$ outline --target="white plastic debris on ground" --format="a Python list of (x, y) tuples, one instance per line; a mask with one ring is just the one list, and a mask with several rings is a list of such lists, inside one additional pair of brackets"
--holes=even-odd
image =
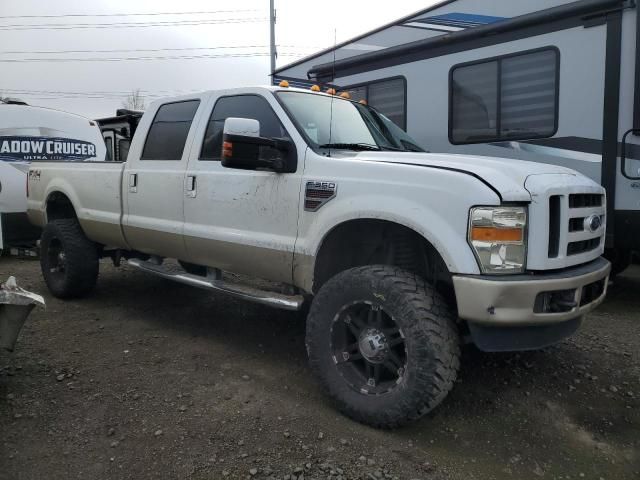
[(43, 297), (37, 294), (30, 292), (19, 287), (14, 277), (10, 276), (7, 281), (0, 286), (0, 347), (12, 351), (20, 331), (30, 312), (37, 305), (45, 307), (45, 302)]

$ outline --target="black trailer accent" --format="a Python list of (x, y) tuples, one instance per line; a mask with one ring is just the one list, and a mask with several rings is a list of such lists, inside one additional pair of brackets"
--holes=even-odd
[[(601, 183), (607, 192), (607, 212), (614, 212), (615, 206), (616, 181), (618, 148), (618, 124), (620, 93), (620, 72), (622, 29), (622, 16), (620, 12), (611, 12), (607, 17), (606, 57), (605, 64), (604, 101), (603, 128), (602, 141), (603, 145), (601, 171)], [(607, 233), (605, 244), (609, 247), (613, 246), (615, 222), (612, 215), (607, 215)]]

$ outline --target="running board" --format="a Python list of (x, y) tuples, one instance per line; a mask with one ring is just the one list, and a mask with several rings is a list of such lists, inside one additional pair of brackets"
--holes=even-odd
[(253, 287), (231, 283), (225, 281), (221, 279), (214, 279), (186, 273), (171, 272), (162, 266), (150, 262), (137, 259), (129, 259), (128, 264), (145, 272), (153, 274), (164, 278), (196, 287), (228, 294), (235, 297), (249, 301), (282, 309), (291, 310), (301, 310), (305, 298), (301, 295), (287, 295), (259, 289)]

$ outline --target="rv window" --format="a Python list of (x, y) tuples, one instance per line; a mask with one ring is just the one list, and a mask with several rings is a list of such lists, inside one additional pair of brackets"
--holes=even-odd
[(368, 104), (384, 115), (401, 128), (405, 128), (404, 120), (405, 118), (405, 91), (403, 79), (395, 79), (382, 82), (371, 83), (368, 88)]
[(367, 101), (367, 90), (368, 90), (367, 86), (363, 86), (365, 85), (359, 87), (349, 88), (348, 92), (349, 92), (352, 100), (355, 101), (360, 101), (362, 100)]
[(207, 126), (200, 155), (200, 160), (220, 160), (221, 156), (224, 121), (229, 117), (233, 117), (254, 119), (260, 121), (260, 135), (264, 137), (275, 138), (289, 137), (287, 133), (269, 104), (263, 97), (256, 95), (238, 95), (236, 96), (222, 97), (216, 102)]
[(406, 81), (403, 77), (390, 79), (382, 80), (356, 86), (346, 87), (353, 101), (365, 100), (367, 104), (374, 108), (380, 113), (384, 115), (402, 129), (406, 129)]
[(191, 125), (193, 119), (199, 105), (199, 100), (191, 100), (162, 105), (157, 112), (149, 131), (141, 158), (141, 160), (181, 160), (186, 141)]
[(557, 128), (558, 70), (559, 55), (557, 49), (545, 49), (529, 52), (521, 53), (453, 67), (451, 72), (450, 95), (450, 110), (449, 139), (454, 144), (459, 144), (546, 137), (553, 136)]

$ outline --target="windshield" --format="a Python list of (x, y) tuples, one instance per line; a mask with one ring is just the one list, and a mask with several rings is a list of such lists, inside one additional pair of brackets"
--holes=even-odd
[(341, 98), (302, 92), (285, 92), (281, 91), (276, 94), (282, 102), (294, 122), (304, 134), (313, 147), (320, 148), (333, 148), (357, 150), (423, 151), (414, 140), (387, 118), (370, 107)]

